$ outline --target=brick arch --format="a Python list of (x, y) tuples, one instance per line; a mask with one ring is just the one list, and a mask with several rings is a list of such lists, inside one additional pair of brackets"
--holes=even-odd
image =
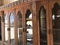
[[(52, 13), (54, 13), (55, 15), (56, 11), (60, 9), (60, 5), (56, 2), (56, 3), (55, 2), (53, 8), (52, 8)], [(54, 12), (55, 12), (55, 13)]]
[[(10, 18), (10, 24), (12, 20), (11, 19), (13, 16), (13, 23), (14, 21), (14, 13), (12, 11), (9, 16)], [(12, 16), (12, 17), (11, 18), (11, 16)]]
[(22, 13), (19, 11), (18, 11), (16, 16), (17, 20), (18, 25), (17, 23), (18, 28), (19, 27), (22, 27)]
[(41, 6), (39, 10), (39, 14), (42, 8), (43, 9), (44, 9), (45, 14), (46, 12), (46, 10), (44, 6)]
[(10, 11), (8, 11), (9, 16), (11, 16), (11, 12), (14, 16), (15, 11), (14, 13), (14, 10)]
[(29, 7), (25, 9), (25, 13), (26, 15), (27, 10), (30, 10), (31, 14), (33, 11), (32, 10), (32, 6)]
[(43, 5), (44, 9), (47, 9), (48, 7), (48, 2), (44, 1), (46, 2), (41, 2), (41, 4), (39, 8), (39, 10), (41, 6), (42, 7)]
[(24, 12), (23, 6), (22, 8), (20, 7), (21, 8), (16, 8), (15, 12), (16, 10), (16, 15), (17, 15), (19, 11), (22, 15)]
[[(40, 32), (40, 37), (41, 41), (40, 39), (41, 43), (40, 41), (41, 45), (45, 45), (43, 44), (47, 45), (47, 32), (46, 28), (47, 30), (46, 24), (47, 26), (46, 20), (47, 22), (46, 18), (47, 20), (46, 15), (46, 10), (44, 6), (41, 6), (39, 12), (39, 25), (40, 29), (38, 30), (40, 30), (39, 34)], [(43, 11), (43, 13), (40, 12)], [(46, 32), (43, 31), (44, 29), (45, 31)], [(43, 43), (42, 41), (43, 39)], [(42, 17), (42, 18), (41, 19), (41, 17)], [(43, 18), (44, 18), (44, 19), (43, 20)], [(41, 22), (41, 20), (42, 20), (42, 21)], [(43, 36), (42, 37), (42, 35), (43, 35)], [(44, 43), (44, 41), (45, 41), (45, 42)]]
[(60, 6), (60, 2), (58, 1), (53, 1), (51, 5), (52, 5), (52, 8), (54, 8), (54, 5), (57, 4)]
[(22, 14), (21, 11), (18, 11), (17, 14), (18, 17), (20, 14), (21, 17), (19, 18), (22, 18)]
[(10, 12), (9, 14), (9, 18), (10, 17), (12, 13), (14, 17), (14, 13), (12, 12)]
[(33, 13), (31, 12), (28, 8), (25, 14), (26, 17), (27, 15), (26, 19), (29, 15), (29, 14)]
[(45, 9), (46, 8), (42, 5), (41, 7), (40, 5), (40, 10), (41, 8)]
[(55, 2), (53, 6), (54, 7), (56, 5), (60, 6), (58, 2)]

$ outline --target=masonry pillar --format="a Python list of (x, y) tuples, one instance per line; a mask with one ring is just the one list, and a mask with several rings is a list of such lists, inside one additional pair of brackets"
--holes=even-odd
[(49, 5), (49, 1), (46, 8), (46, 12), (47, 22), (47, 45), (53, 45), (53, 37), (52, 26), (52, 12), (50, 11), (52, 11), (51, 7), (53, 6)]
[(15, 41), (14, 39), (15, 44), (13, 45), (18, 45), (18, 31), (17, 20), (16, 10), (14, 10), (14, 37)]
[(26, 17), (24, 16), (26, 16), (24, 12), (24, 10), (22, 16), (22, 20), (23, 32), (23, 45), (26, 45), (27, 41), (26, 40)]
[(4, 24), (5, 26), (4, 21), (4, 13), (3, 10), (0, 14), (1, 14), (1, 19), (2, 21), (1, 22), (2, 26), (1, 24), (2, 32), (2, 45), (4, 45), (5, 37), (5, 28)]
[(8, 15), (8, 30), (7, 28), (8, 32), (8, 45), (10, 45), (10, 15)]
[[(39, 33), (38, 30), (39, 32), (38, 23), (39, 22), (38, 19), (39, 19), (38, 16), (38, 10), (36, 1), (35, 0), (32, 4), (32, 11), (33, 23), (33, 45), (40, 45)], [(37, 2), (38, 2), (38, 1), (37, 0)]]
[(51, 37), (49, 37), (50, 39), (50, 44), (53, 45), (54, 45), (53, 42), (54, 42), (53, 39), (53, 31), (52, 20), (52, 7), (50, 2), (49, 5), (49, 9), (47, 10), (49, 10), (48, 12), (49, 14), (48, 13), (49, 17), (50, 24), (49, 22), (50, 26), (49, 24), (50, 28), (49, 30), (50, 30), (49, 36)]

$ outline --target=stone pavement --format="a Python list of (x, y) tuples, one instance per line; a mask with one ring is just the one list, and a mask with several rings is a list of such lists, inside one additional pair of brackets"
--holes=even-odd
[[(0, 45), (2, 45), (2, 41), (0, 41)], [(8, 45), (6, 43), (3, 45)]]
[(2, 42), (0, 40), (0, 45), (2, 45)]
[[(27, 45), (32, 45), (32, 42), (27, 42)], [(0, 45), (2, 45), (2, 41), (0, 41)], [(8, 45), (6, 42), (4, 45)], [(24, 45), (20, 43), (19, 45)], [(13, 44), (12, 44), (10, 45), (15, 45)]]

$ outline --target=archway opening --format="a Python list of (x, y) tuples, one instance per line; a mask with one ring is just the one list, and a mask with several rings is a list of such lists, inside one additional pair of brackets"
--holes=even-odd
[(14, 13), (11, 12), (10, 15), (10, 43), (13, 44), (14, 44)]
[(7, 32), (8, 24), (8, 16), (6, 15), (4, 15), (4, 19), (5, 23), (4, 21), (5, 25), (4, 24), (5, 28), (5, 41), (8, 41), (8, 30)]
[(17, 16), (17, 20), (18, 32), (18, 40), (19, 38), (18, 42), (19, 40), (19, 45), (23, 45), (23, 33), (22, 22), (22, 15), (20, 11), (18, 11)]
[(39, 13), (39, 21), (40, 33), (40, 45), (47, 45), (47, 32), (46, 19), (46, 11), (44, 7), (45, 6), (41, 6)]
[(53, 8), (52, 11), (52, 21), (53, 33), (53, 37), (54, 45), (60, 45), (60, 35), (59, 37), (60, 31), (60, 7), (58, 3), (55, 3)]
[(26, 37), (27, 35), (26, 39), (27, 45), (33, 45), (33, 30), (32, 26), (33, 28), (32, 19), (32, 14), (30, 10), (27, 10), (26, 15)]

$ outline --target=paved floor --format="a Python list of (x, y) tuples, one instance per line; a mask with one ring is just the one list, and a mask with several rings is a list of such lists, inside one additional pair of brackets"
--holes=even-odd
[(0, 40), (0, 45), (2, 45), (2, 42)]
[[(27, 42), (27, 45), (32, 45), (34, 43), (30, 42)], [(0, 45), (2, 45), (2, 41), (0, 41)], [(6, 42), (4, 45), (8, 45)], [(21, 42), (19, 45), (23, 45)], [(15, 44), (10, 44), (13, 45)]]

